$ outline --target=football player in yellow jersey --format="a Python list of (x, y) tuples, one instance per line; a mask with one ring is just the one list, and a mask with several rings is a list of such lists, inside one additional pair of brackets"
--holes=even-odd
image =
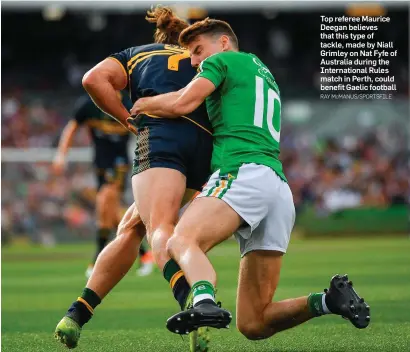
[[(122, 278), (133, 264), (137, 255), (137, 249), (146, 232), (156, 262), (168, 282), (181, 309), (185, 309), (191, 306), (190, 287), (180, 267), (167, 253), (166, 244), (176, 224), (180, 207), (193, 197), (194, 192), (200, 191), (210, 172), (210, 162), (212, 151), (212, 133), (204, 105), (194, 111), (172, 121), (156, 116), (141, 115), (136, 119), (132, 119), (128, 110), (116, 95), (117, 91), (127, 89), (133, 102), (140, 98), (165, 93), (173, 94), (189, 83), (196, 74), (196, 70), (191, 66), (188, 52), (177, 45), (179, 34), (188, 27), (188, 23), (176, 17), (171, 9), (164, 7), (158, 7), (148, 13), (147, 20), (156, 24), (155, 43), (126, 49), (105, 59), (88, 72), (83, 79), (83, 85), (96, 104), (104, 111), (118, 120), (123, 126), (136, 134), (137, 142), (133, 164), (132, 181), (135, 203), (128, 209), (119, 226), (116, 239), (109, 244), (98, 257), (93, 272), (81, 296), (74, 302), (58, 325), (55, 333), (58, 340), (71, 348), (77, 345), (83, 325), (91, 319), (94, 310), (108, 293)], [(192, 335), (192, 351), (206, 350), (206, 336), (199, 332)]]

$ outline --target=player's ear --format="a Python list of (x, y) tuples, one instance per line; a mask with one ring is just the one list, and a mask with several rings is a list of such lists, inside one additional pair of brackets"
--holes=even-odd
[(221, 40), (222, 50), (222, 51), (226, 51), (229, 50), (230, 44), (229, 37), (226, 35), (222, 35), (220, 39)]

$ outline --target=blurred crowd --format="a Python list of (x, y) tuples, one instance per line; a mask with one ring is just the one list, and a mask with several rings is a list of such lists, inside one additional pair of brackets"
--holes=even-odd
[[(58, 143), (58, 139), (62, 129), (67, 122), (70, 114), (71, 107), (59, 106), (49, 106), (44, 103), (44, 99), (34, 99), (29, 102), (25, 102), (20, 91), (14, 90), (8, 94), (3, 96), (1, 109), (2, 117), (1, 121), (2, 135), (2, 147), (25, 148), (52, 147), (56, 147)], [(73, 142), (74, 147), (88, 146), (91, 140), (89, 134), (83, 129), (76, 136)]]
[(340, 140), (330, 138), (323, 141), (317, 141), (308, 148), (294, 139), (289, 138), (282, 145), (282, 158), (284, 166), (293, 194), (297, 210), (302, 211), (304, 206), (311, 205), (315, 207), (317, 211), (328, 212), (357, 207), (386, 207), (398, 204), (410, 204), (410, 169), (407, 133), (396, 126), (384, 126), (371, 132), (358, 136), (345, 136)]
[(89, 239), (94, 232), (94, 222), (95, 183), (93, 170), (90, 165), (82, 163), (76, 163), (69, 166), (64, 176), (57, 177), (51, 171), (51, 164), (47, 162), (19, 163), (8, 162), (2, 164), (2, 238), (4, 243), (12, 235), (24, 237), (28, 236), (33, 242), (51, 246), (57, 241), (63, 239), (74, 240)]
[[(95, 223), (94, 209), (96, 190), (96, 179), (95, 172), (91, 164), (79, 162), (68, 163), (64, 175), (57, 175), (53, 173), (51, 160), (47, 162), (35, 160), (35, 154), (32, 162), (24, 162), (2, 161), (2, 186), (2, 235), (4, 244), (11, 235), (28, 237), (34, 242), (52, 246), (56, 241), (89, 239), (93, 236)], [(62, 131), (71, 116), (71, 111), (75, 98), (69, 96), (56, 102), (54, 99), (34, 98), (28, 100), (18, 91), (2, 96), (1, 112), (2, 148), (16, 148), (20, 150), (35, 148), (53, 148), (57, 146)], [(76, 135), (72, 143), (72, 147), (85, 147), (90, 146), (91, 138), (86, 128), (81, 128)]]

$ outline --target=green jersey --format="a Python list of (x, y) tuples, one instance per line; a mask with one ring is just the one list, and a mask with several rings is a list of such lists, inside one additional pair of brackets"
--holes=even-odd
[(207, 58), (201, 63), (197, 77), (202, 77), (208, 79), (215, 85), (216, 89), (206, 100), (207, 112), (213, 128), (214, 145), (211, 168), (213, 172), (220, 169), (221, 173), (228, 173), (246, 163), (255, 163), (270, 167), (285, 181), (282, 165), (279, 159), (280, 146), (281, 104), (279, 88), (268, 68), (253, 54), (229, 51), (215, 54)]

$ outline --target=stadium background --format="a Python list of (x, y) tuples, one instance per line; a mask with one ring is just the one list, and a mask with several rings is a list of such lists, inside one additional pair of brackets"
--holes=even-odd
[[(404, 314), (399, 300), (409, 298), (409, 225), (408, 206), (410, 201), (409, 126), (409, 9), (404, 1), (371, 8), (392, 17), (390, 24), (381, 24), (377, 35), (380, 40), (393, 41), (398, 54), (390, 66), (398, 87), (392, 101), (319, 100), (319, 72), (320, 14), (341, 15), (355, 11), (339, 2), (256, 2), (251, 6), (244, 3), (209, 2), (192, 8), (179, 3), (176, 8), (180, 14), (194, 20), (209, 16), (229, 21), (239, 38), (241, 50), (255, 53), (271, 70), (281, 89), (283, 106), (281, 139), (282, 161), (293, 192), (298, 215), (288, 265), (281, 282), (285, 296), (295, 288), (293, 280), (301, 280), (294, 295), (326, 286), (328, 271), (318, 270), (316, 266), (351, 269), (365, 283), (376, 301), (382, 296), (387, 321), (401, 324), (401, 330), (391, 327), (398, 338), (388, 346), (392, 350), (406, 350), (409, 334), (409, 314)], [(144, 20), (144, 12), (151, 2), (62, 2), (58, 5), (44, 2), (2, 2), (2, 59), (1, 127), (2, 133), (1, 198), (3, 325), (4, 341), (9, 350), (54, 351), (56, 347), (49, 341), (53, 325), (84, 284), (83, 270), (91, 253), (94, 233), (94, 175), (91, 165), (90, 138), (84, 129), (77, 135), (66, 173), (58, 177), (51, 172), (50, 164), (62, 129), (69, 119), (74, 102), (83, 93), (81, 78), (88, 69), (110, 54), (131, 46), (151, 42), (154, 27)], [(135, 315), (128, 313), (116, 320), (109, 298), (106, 307), (110, 324), (103, 326), (104, 312), (91, 329), (111, 329), (112, 339), (123, 330), (142, 328), (144, 332), (136, 336), (123, 332), (130, 344), (116, 347), (120, 350), (151, 343), (166, 330), (159, 329), (173, 306), (158, 272), (144, 283), (130, 274), (113, 294), (123, 298), (124, 308), (130, 300)], [(228, 305), (233, 310), (235, 280), (238, 257), (234, 243), (229, 243), (214, 251), (216, 265), (229, 286)], [(291, 332), (279, 341), (279, 350), (321, 350), (323, 341), (308, 337), (319, 325), (311, 324), (305, 337), (292, 349)], [(160, 289), (167, 305), (152, 305), (156, 318), (141, 318), (135, 298), (141, 293), (145, 297), (158, 295)], [(382, 333), (374, 330), (376, 335), (366, 335), (361, 345), (355, 345), (356, 335), (351, 335), (350, 350), (383, 350)], [(311, 285), (303, 269), (326, 273), (318, 288)], [(372, 290), (386, 278), (403, 295), (388, 296), (388, 289)], [(99, 350), (103, 344), (94, 335), (80, 350)], [(343, 250), (361, 257), (352, 264), (337, 256)], [(232, 350), (252, 350), (253, 346), (243, 341)], [(346, 327), (336, 324), (328, 328), (336, 335)], [(129, 187), (124, 198), (125, 205), (133, 201)], [(49, 297), (47, 287), (64, 286), (64, 293), (51, 289)], [(43, 323), (39, 325), (35, 311), (43, 312)], [(233, 262), (221, 268), (225, 254)], [(338, 346), (327, 346), (325, 350), (339, 351)], [(216, 340), (223, 344), (222, 334), (217, 333)], [(270, 349), (269, 341), (258, 346)], [(407, 283), (400, 280), (402, 274), (407, 275)], [(174, 350), (165, 344), (163, 351)], [(380, 261), (365, 265), (378, 257)], [(31, 304), (33, 291), (36, 303)], [(332, 235), (332, 241), (322, 239)], [(303, 262), (297, 253), (303, 253)]]

